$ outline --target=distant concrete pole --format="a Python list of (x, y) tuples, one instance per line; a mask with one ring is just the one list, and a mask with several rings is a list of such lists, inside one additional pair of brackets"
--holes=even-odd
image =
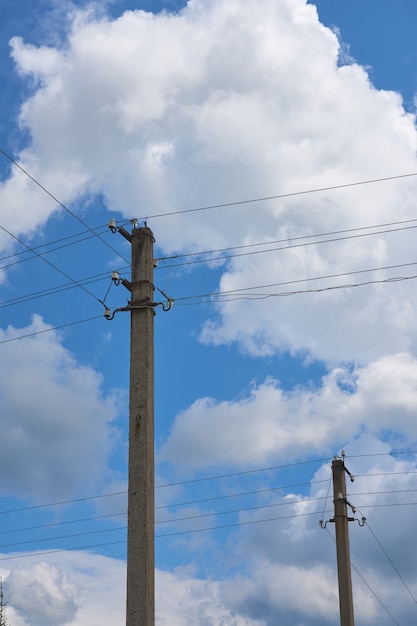
[(346, 494), (346, 479), (344, 461), (339, 459), (334, 459), (332, 463), (334, 503), (334, 520), (335, 524), (338, 576), (339, 591), (340, 621), (341, 626), (354, 626), (354, 619), (353, 600), (351, 576), (350, 551), (349, 543), (348, 522)]
[(153, 246), (154, 240), (152, 231), (146, 227), (140, 228), (133, 228), (131, 236), (132, 252), (131, 303), (130, 386), (129, 426), (128, 495), (127, 584), (126, 626), (155, 626), (154, 575), (154, 337), (153, 274), (154, 267), (153, 254)]

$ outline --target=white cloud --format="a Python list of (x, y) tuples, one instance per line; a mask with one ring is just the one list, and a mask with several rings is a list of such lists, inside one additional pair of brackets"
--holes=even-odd
[(19, 613), (27, 616), (27, 622), (29, 626), (58, 626), (70, 623), (73, 619), (77, 611), (76, 594), (76, 589), (68, 583), (64, 574), (56, 566), (43, 562), (39, 562), (31, 566), (14, 568), (7, 579), (7, 588), (9, 601)]
[[(105, 556), (75, 551), (47, 556), (45, 561), (37, 561), (32, 565), (13, 566), (10, 570), (3, 570), (5, 596), (9, 603), (7, 616), (18, 626), (45, 626), (50, 624), (56, 626), (110, 626), (125, 620), (125, 563)], [(263, 626), (263, 622), (245, 617), (226, 604), (222, 595), (222, 583), (195, 578), (184, 570), (169, 572), (156, 570), (156, 625), (161, 626), (192, 626), (196, 624), (207, 626), (217, 625), (228, 626)], [(35, 553), (30, 559), (36, 559)]]
[(16, 329), (12, 327), (0, 331), (0, 339), (3, 343), (0, 358), (2, 374), (0, 382), (0, 394), (2, 405), (2, 436), (0, 444), (1, 488), (3, 493), (44, 500), (51, 498), (60, 500), (73, 494), (75, 490), (90, 493), (106, 484), (111, 475), (106, 468), (110, 453), (119, 435), (112, 423), (117, 416), (117, 404), (115, 396), (103, 394), (101, 376), (90, 367), (77, 362), (75, 358), (62, 344), (62, 339), (55, 330), (11, 342), (6, 341), (18, 336), (46, 330), (50, 327), (38, 316), (34, 316), (29, 327)]
[(307, 455), (322, 454), (326, 451), (330, 454), (341, 445), (364, 430), (377, 435), (389, 430), (391, 438), (406, 437), (409, 443), (417, 440), (417, 431), (414, 417), (417, 409), (417, 358), (407, 353), (384, 357), (368, 366), (358, 367), (353, 371), (337, 367), (325, 376), (317, 389), (299, 387), (285, 393), (280, 387), (278, 381), (272, 378), (253, 388), (248, 396), (231, 401), (218, 402), (210, 397), (197, 400), (186, 410), (177, 416), (170, 434), (159, 455), (160, 461), (169, 461), (180, 471), (201, 469), (221, 465), (242, 467), (261, 466), (273, 463), (278, 457), (281, 461)]
[(201, 626), (211, 626), (215, 624), (223, 626), (263, 626), (263, 622), (243, 616), (226, 605), (222, 592), (222, 584), (215, 581), (197, 579), (180, 571), (174, 573), (159, 571), (157, 577), (157, 601), (159, 599), (156, 622), (157, 626), (193, 626), (197, 623)]
[[(325, 531), (318, 526), (319, 519), (329, 520), (333, 515), (333, 504), (330, 463), (326, 463), (313, 475), (309, 492), (302, 495), (295, 491), (286, 495), (273, 489), (269, 493), (259, 492), (258, 510), (244, 511), (240, 514), (241, 529), (233, 548), (236, 554), (245, 555), (247, 574), (228, 581), (225, 588), (229, 603), (250, 618), (264, 620), (266, 626), (275, 624), (278, 616), (282, 625), (334, 623), (338, 615), (338, 604), (336, 554), (333, 525), (329, 522)], [(360, 519), (363, 512), (367, 517), (367, 524), (361, 528), (357, 523), (349, 523), (354, 601), (357, 622), (365, 624), (391, 624), (388, 610), (399, 623), (408, 621), (415, 608), (415, 604), (403, 582), (412, 590), (415, 585), (415, 552), (412, 539), (415, 523), (415, 509), (413, 493), (415, 486), (415, 461), (389, 456), (390, 447), (373, 436), (365, 435), (346, 446), (346, 466), (356, 475), (356, 481), (347, 485), (349, 501), (361, 509), (353, 516)], [(272, 504), (279, 505), (274, 508), (260, 508)], [(408, 501), (410, 506), (398, 506)], [(271, 519), (259, 524), (253, 522)], [(390, 556), (390, 562), (383, 550)]]
[[(36, 554), (31, 555), (21, 563), (3, 571), (5, 597), (9, 602), (7, 613), (9, 621), (17, 626), (42, 626), (49, 624), (56, 626), (66, 625), (73, 626), (105, 626), (117, 623), (122, 623), (125, 618), (125, 586), (126, 566), (125, 562), (104, 556), (86, 552), (73, 551), (41, 556), (41, 560), (37, 560)], [(5, 557), (15, 556), (9, 554)]]
[[(319, 527), (318, 519), (328, 520), (333, 514), (332, 495), (327, 493), (331, 474), (329, 462), (316, 471), (306, 492), (272, 489), (254, 494), (256, 509), (240, 511), (238, 521), (241, 525), (230, 527), (228, 541), (203, 533), (205, 544), (196, 546), (193, 534), (183, 539), (182, 550), (185, 565), (172, 570), (156, 570), (156, 624), (174, 626), (214, 625), (231, 626), (273, 626), (279, 620), (283, 626), (333, 624), (338, 614), (338, 605), (335, 544), (328, 532)], [(357, 475), (355, 482), (348, 484), (349, 501), (361, 508), (356, 517), (366, 514), (370, 528), (379, 541), (379, 545), (367, 526), (360, 527), (355, 523), (349, 524), (352, 561), (366, 582), (352, 570), (356, 620), (364, 624), (390, 624), (389, 618), (379, 599), (400, 623), (411, 623), (415, 605), (382, 549), (381, 544), (411, 590), (415, 585), (415, 563), (417, 549), (413, 541), (415, 525), (415, 505), (402, 506), (398, 515), (400, 503), (414, 502), (416, 464), (414, 459), (390, 456), (390, 446), (370, 435), (364, 435), (346, 446), (348, 468)], [(126, 562), (80, 550), (41, 555), (31, 554), (23, 560), (2, 561), (1, 574), (3, 578), (9, 616), (17, 626), (32, 626), (48, 623), (76, 626), (105, 626), (123, 621), (125, 612), (125, 586)], [(374, 590), (376, 598), (366, 583)], [(7, 554), (6, 558), (19, 555)]]
[[(74, 13), (68, 42), (60, 48), (36, 48), (17, 39), (12, 40), (13, 57), (21, 76), (39, 81), (21, 110), (21, 126), (30, 132), (32, 143), (20, 154), (23, 164), (65, 203), (87, 193), (102, 193), (111, 210), (122, 210), (130, 217), (142, 206), (145, 213), (163, 212), (412, 172), (416, 170), (417, 135), (414, 118), (403, 110), (400, 95), (373, 88), (364, 69), (355, 64), (339, 66), (340, 47), (336, 34), (319, 23), (315, 7), (302, 0), (192, 1), (177, 15), (129, 11), (113, 21), (91, 11)], [(219, 305), (217, 316), (204, 328), (203, 340), (218, 343), (236, 342), (251, 354), (270, 354), (280, 350), (305, 351), (320, 359), (369, 361), (387, 352), (414, 349), (416, 295), (407, 283), (320, 294), (249, 302), (237, 301)], [(279, 239), (414, 218), (415, 180), (406, 180), (302, 196), (168, 218), (152, 223), (159, 244), (167, 251), (195, 250)], [(229, 264), (220, 282), (220, 290), (230, 290), (414, 261), (412, 237), (403, 232), (236, 259)], [(18, 233), (32, 234), (54, 210), (53, 203), (37, 192), (32, 196), (30, 217), (23, 211), (34, 185), (17, 172), (0, 187), (0, 205), (5, 215), (2, 221)], [(358, 280), (356, 276), (296, 285), (297, 288), (323, 287)], [(365, 280), (405, 274), (406, 269), (365, 274)]]

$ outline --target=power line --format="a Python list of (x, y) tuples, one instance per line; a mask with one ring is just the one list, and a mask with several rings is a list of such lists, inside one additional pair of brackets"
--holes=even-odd
[(90, 296), (96, 300), (101, 304), (103, 304), (103, 302), (81, 284), (53, 263), (37, 252), (27, 244), (18, 237), (2, 226), (0, 226), (1, 231), (2, 230), (19, 243), (35, 254), (39, 258), (46, 263), (81, 289)]
[(69, 547), (62, 549), (57, 549), (46, 551), (37, 552), (20, 554), (7, 557), (1, 557), (0, 561), (16, 560), (17, 559), (34, 557), (52, 554), (78, 550), (81, 551), (87, 550), (92, 548), (112, 546), (115, 545), (126, 544), (126, 540), (119, 540), (121, 541), (109, 542), (77, 547)]
[(53, 522), (27, 527), (20, 528), (16, 528), (5, 530), (0, 531), (0, 535), (5, 535), (31, 531), (34, 530), (44, 530), (51, 527), (61, 526), (95, 521), (108, 520), (106, 519), (117, 517), (126, 517), (127, 513), (126, 511), (123, 512), (113, 513), (83, 518), (79, 518), (71, 520), (67, 520), (58, 522)]
[[(51, 295), (55, 295), (62, 292), (76, 288), (78, 286), (71, 283), (66, 283), (60, 285), (36, 292), (34, 292), (8, 300), (0, 301), (0, 309), (21, 304)], [(99, 274), (78, 280), (78, 282), (82, 285), (90, 284), (103, 281), (110, 278), (108, 272)], [(121, 268), (117, 270), (121, 275), (124, 272), (125, 268)]]
[(96, 237), (125, 262), (129, 263), (122, 255), (97, 233), (83, 220), (60, 201), (44, 186), (11, 156), (4, 150), (0, 147), (0, 152), (23, 173), (30, 179), (56, 203), (81, 224)]
[(227, 515), (251, 511), (258, 511), (271, 508), (294, 505), (294, 504), (317, 501), (326, 499), (323, 495), (319, 497), (309, 498), (305, 498), (301, 501), (297, 500), (287, 500), (276, 503), (247, 507), (241, 507), (241, 508), (223, 511), (216, 511), (208, 513), (199, 513), (201, 514), (163, 520), (158, 520), (155, 525), (175, 523), (183, 521), (195, 520), (222, 515)]
[(260, 472), (271, 471), (279, 469), (284, 469), (292, 467), (297, 467), (304, 465), (326, 462), (332, 459), (328, 458), (323, 458), (321, 459), (317, 459), (306, 461), (300, 461), (295, 463), (291, 463), (243, 471), (224, 474), (215, 475), (182, 481), (170, 483), (156, 485), (155, 489), (167, 488), (170, 487), (202, 482), (205, 481), (218, 480), (224, 478), (246, 475), (258, 473)]
[(327, 480), (319, 480), (293, 484), (289, 485), (277, 486), (245, 492), (241, 492), (201, 499), (177, 503), (172, 503), (155, 507), (156, 510), (186, 506), (193, 504), (199, 504), (232, 498), (243, 497), (251, 495), (257, 495), (280, 490), (291, 489), (295, 487), (315, 485), (323, 482), (327, 482)]
[(417, 172), (406, 174), (386, 177), (330, 186), (299, 191), (281, 194), (237, 201), (205, 206), (177, 211), (168, 212), (156, 214), (149, 214), (140, 218), (144, 220), (175, 215), (216, 209), (230, 207), (247, 204), (285, 198), (322, 192), (376, 183), (402, 179), (417, 176)]
[[(365, 578), (360, 572), (359, 570), (351, 560), (350, 562), (352, 567), (367, 587), (377, 601), (397, 626), (401, 626), (400, 625), (385, 605)], [(333, 541), (335, 542), (335, 538), (332, 535), (326, 526), (326, 531)]]
[[(287, 501), (271, 504), (252, 507), (241, 508), (233, 510), (213, 512), (214, 513), (206, 513), (197, 515), (187, 516), (165, 520), (156, 521), (154, 525), (160, 525), (164, 524), (175, 523), (192, 520), (200, 520), (209, 517), (233, 514), (251, 511), (255, 511), (282, 506), (288, 506), (296, 504), (299, 502), (295, 500), (293, 501)], [(27, 540), (5, 544), (0, 544), (0, 549), (33, 543), (51, 541), (76, 537), (100, 533), (117, 531), (126, 529), (126, 526), (107, 529), (102, 529), (91, 531), (86, 531), (79, 533), (74, 533), (58, 536)], [(321, 500), (325, 498), (320, 497), (318, 498), (310, 498), (302, 501), (312, 501)], [(299, 517), (296, 513), (289, 517)]]
[(57, 506), (71, 504), (93, 500), (103, 499), (104, 498), (117, 496), (126, 494), (126, 491), (119, 491), (121, 492), (116, 492), (85, 497), (60, 501), (29, 506), (16, 508), (5, 510), (0, 511), (0, 515), (32, 510)]
[(64, 535), (52, 537), (46, 537), (27, 540), (23, 541), (0, 545), (0, 549), (7, 548), (36, 543), (36, 544), (50, 541), (54, 541), (62, 539), (66, 539), (90, 535), (126, 530), (126, 526), (121, 527), (112, 528), (104, 529), (99, 529)]
[[(417, 262), (412, 262), (408, 263), (398, 264), (339, 273), (298, 279), (276, 283), (247, 287), (219, 292), (200, 294), (193, 296), (187, 296), (179, 297), (175, 299), (177, 303), (183, 301), (195, 299), (210, 298), (239, 294), (243, 292), (253, 291), (257, 289), (267, 289), (274, 287), (324, 280), (368, 273), (416, 266)], [(76, 286), (73, 283), (61, 285), (8, 300), (0, 302), (0, 308), (22, 303), (34, 299), (61, 292)], [(109, 273), (103, 273), (83, 279), (79, 279), (78, 283), (82, 285), (103, 280), (109, 277)], [(117, 270), (120, 274), (130, 266), (126, 266)], [(254, 300), (254, 297), (249, 298)]]
[[(74, 245), (85, 240), (94, 236), (90, 235), (86, 238), (83, 236), (91, 232), (89, 230), (85, 230), (77, 233), (73, 233), (57, 239), (43, 243), (33, 247), (33, 249), (39, 250), (60, 243), (65, 242), (69, 240), (79, 238), (74, 242)], [(0, 257), (0, 262), (27, 254), (27, 251), (20, 251)], [(108, 225), (100, 225), (91, 229), (97, 231), (102, 231), (101, 235), (108, 232)]]
[(236, 294), (240, 294), (246, 291), (253, 291), (259, 289), (268, 289), (274, 287), (285, 286), (295, 284), (325, 280), (333, 278), (340, 278), (344, 276), (350, 276), (381, 271), (417, 266), (417, 262), (406, 263), (386, 266), (381, 266), (377, 267), (338, 273), (292, 280), (248, 287), (243, 287), (236, 289), (199, 294), (194, 296), (183, 296), (175, 299), (176, 302), (192, 299), (212, 298), (216, 296), (224, 296)]
[[(417, 176), (417, 172), (405, 174), (366, 180), (305, 190), (255, 198), (231, 202), (205, 206), (182, 210), (157, 214), (150, 214), (139, 219), (147, 219), (202, 211), (228, 207), (285, 198), (334, 190), (403, 179)], [(83, 220), (60, 201), (43, 185), (11, 156), (4, 149), (0, 148), (0, 152), (23, 173), (29, 178), (52, 199), (75, 219), (80, 222), (83, 226), (126, 262), (125, 258), (98, 234)], [(406, 223), (407, 221), (396, 223)]]
[[(417, 502), (395, 502), (391, 503), (378, 503), (361, 505), (361, 508), (367, 509), (380, 508), (386, 508), (404, 506), (416, 506)], [(377, 491), (376, 493), (373, 495), (377, 495)]]
[[(322, 500), (326, 500), (327, 496), (319, 496), (321, 497), (307, 498), (300, 500), (282, 501), (282, 502), (251, 507), (247, 507), (224, 511), (218, 511), (196, 515), (174, 518), (167, 520), (161, 520), (155, 523), (160, 524), (175, 523), (192, 520), (199, 520), (208, 517), (230, 514), (234, 514), (249, 511), (257, 511), (278, 506), (295, 505), (299, 503), (310, 502)], [(282, 516), (265, 519), (261, 519), (244, 522), (240, 522), (224, 525), (218, 525), (205, 528), (189, 529), (161, 535), (157, 535), (157, 537), (165, 537), (174, 535), (208, 531), (247, 525), (252, 524), (296, 518), (306, 516), (318, 515), (319, 511), (304, 513), (294, 513), (288, 516)], [(21, 529), (14, 529), (10, 531), (2, 531), (1, 534), (5, 534), (24, 531), (27, 530), (42, 529), (52, 526), (62, 525), (107, 518), (125, 516), (127, 512), (119, 512), (119, 513), (61, 522), (56, 522), (48, 524)], [(43, 538), (38, 541), (54, 540), (116, 530), (124, 530), (124, 526), (116, 529), (104, 529), (97, 531), (88, 531), (81, 533), (64, 535), (57, 537)], [(36, 543), (37, 539), (0, 545), (0, 548), (14, 546), (23, 545), (27, 543)], [(106, 494), (98, 497), (106, 497), (110, 495), (118, 495), (126, 492), (117, 492), (114, 494)], [(400, 503), (392, 503), (378, 506), (396, 506)], [(372, 492), (354, 495), (368, 495)], [(361, 508), (369, 508), (373, 505), (369, 505)], [(384, 492), (375, 492), (374, 495), (378, 493), (386, 493)], [(417, 504), (417, 502), (405, 504)], [(39, 508), (37, 507), (27, 507), (30, 508)], [(85, 500), (85, 498), (79, 500)]]
[[(155, 489), (167, 488), (198, 483), (205, 481), (220, 480), (220, 479), (251, 475), (257, 473), (272, 471), (331, 461), (331, 457), (324, 457), (310, 460), (272, 466), (268, 466), (245, 471), (219, 474), (193, 479), (156, 485)], [(122, 490), (114, 492), (64, 500), (4, 510), (0, 510), (0, 515), (71, 504), (118, 496), (127, 494), (127, 490)], [(349, 455), (349, 458), (363, 458), (401, 456), (402, 455), (416, 455), (417, 451), (393, 451), (385, 453), (376, 453)], [(355, 473), (355, 477), (390, 476), (416, 475), (417, 471), (401, 471), (399, 472), (384, 472), (363, 474), (359, 473)], [(296, 487), (327, 482), (327, 480), (311, 481), (268, 488), (266, 491), (278, 489), (290, 489)], [(417, 489), (406, 489), (404, 490), (393, 490), (370, 492), (362, 492), (356, 493), (353, 495), (371, 495), (393, 493), (404, 493), (417, 491)], [(251, 492), (237, 493), (230, 494), (230, 497), (261, 493), (265, 490), (262, 489)], [(166, 505), (166, 507), (171, 507), (192, 504), (206, 501), (204, 500), (196, 500), (196, 501)], [(39, 332), (46, 332), (54, 329), (47, 329)], [(101, 316), (89, 319), (98, 319), (103, 317)], [(384, 505), (368, 505), (371, 506), (386, 506)], [(399, 503), (395, 503), (388, 506), (394, 506)], [(40, 333), (31, 333), (30, 336)], [(220, 496), (218, 499), (229, 496)]]
[[(241, 293), (261, 289), (316, 281), (374, 272), (416, 266), (417, 262), (408, 263), (377, 267), (334, 274), (311, 277), (269, 284), (224, 291), (201, 294), (193, 296), (183, 296), (175, 299), (176, 303), (196, 299), (203, 299), (210, 298), (212, 302), (215, 297), (217, 301), (230, 301), (230, 298), (226, 299), (226, 296), (237, 295), (232, 299), (242, 299)], [(108, 273), (103, 273), (86, 278), (80, 279), (74, 285), (74, 281), (68, 284), (61, 285), (8, 300), (0, 302), (0, 308), (3, 308), (27, 302), (31, 300), (59, 293), (83, 285), (101, 281), (109, 277)], [(251, 300), (282, 295), (293, 295), (301, 293), (308, 293), (312, 291), (316, 292), (318, 290), (300, 290), (300, 291), (281, 294), (271, 293), (250, 295), (243, 299)], [(366, 282), (352, 285), (338, 285), (324, 288), (318, 291), (366, 285), (370, 282)], [(395, 277), (383, 279), (386, 282), (412, 279), (414, 276), (408, 277)], [(128, 266), (118, 269), (118, 273), (122, 273)]]
[[(289, 297), (304, 294), (319, 293), (339, 290), (344, 289), (349, 289), (377, 284), (384, 284), (401, 282), (416, 279), (417, 275), (405, 276), (392, 277), (384, 279), (363, 281), (359, 283), (342, 284), (312, 289), (297, 290), (284, 292), (278, 292), (259, 294), (240, 294), (238, 293), (234, 296), (223, 296), (222, 292), (214, 292), (203, 297), (198, 301), (188, 305), (194, 306), (211, 302), (229, 302), (241, 300), (250, 301), (263, 300), (271, 298), (284, 297)], [(179, 301), (199, 299), (199, 296), (188, 296), (174, 299), (177, 305)], [(210, 299), (203, 299), (209, 297), (210, 294)]]
[[(193, 520), (200, 520), (209, 517), (213, 517), (221, 515), (227, 515), (251, 511), (259, 511), (265, 509), (283, 506), (288, 506), (308, 502), (316, 502), (320, 500), (326, 500), (327, 496), (320, 496), (318, 497), (287, 501), (250, 507), (244, 507), (223, 511), (217, 511), (206, 513), (157, 521), (155, 525), (175, 523)], [(289, 519), (314, 515), (318, 515), (319, 511), (313, 511), (306, 513), (292, 513), (291, 515), (275, 517), (266, 519), (259, 519), (246, 522), (240, 522), (224, 525), (218, 525), (205, 528), (189, 529), (161, 535), (157, 535), (157, 537), (165, 537), (180, 534), (184, 534), (207, 531), (259, 523)], [(126, 515), (126, 512), (110, 514), (90, 518), (86, 518), (61, 522), (54, 522), (42, 525), (8, 531), (2, 531), (1, 534), (7, 534), (32, 530), (41, 530), (50, 527), (70, 524), (88, 521), (100, 520), (112, 517), (121, 517)], [(92, 534), (100, 532), (112, 532), (115, 530), (122, 530), (126, 527), (121, 527), (114, 529), (103, 529), (95, 531), (87, 531), (80, 533), (63, 535), (56, 537), (42, 538), (38, 541), (45, 541), (70, 538), (72, 537)], [(23, 545), (27, 543), (37, 543), (37, 539), (30, 540), (0, 545), (0, 548)], [(398, 503), (379, 505), (380, 506), (389, 506), (396, 507)], [(361, 508), (369, 508), (373, 505), (371, 505)], [(416, 505), (417, 502), (409, 503)], [(413, 595), (413, 599), (417, 602)]]
[(3, 344), (22, 339), (32, 337), (49, 332), (76, 325), (87, 322), (92, 321), (99, 319), (103, 319), (103, 315), (98, 315), (100, 316), (96, 316), (79, 320), (56, 326), (47, 328), (39, 331), (36, 331), (22, 335), (17, 336), (6, 339), (0, 341), (0, 345)]
[(320, 512), (314, 511), (316, 512), (300, 513), (284, 516), (253, 520), (242, 522), (242, 521), (234, 523), (201, 528), (191, 529), (155, 535), (155, 538), (163, 538), (180, 535), (192, 534), (202, 532), (206, 532), (238, 527), (258, 524), (285, 520), (316, 515), (319, 516)]
[[(417, 279), (417, 275), (392, 277), (386, 279), (370, 280), (358, 283), (353, 283), (337, 285), (313, 289), (297, 290), (288, 292), (268, 293), (264, 294), (238, 295), (208, 300), (209, 295), (213, 298), (223, 294), (216, 292), (202, 296), (189, 296), (173, 299), (180, 306), (187, 306), (187, 304), (182, 301), (200, 298), (200, 300), (196, 302), (188, 304), (190, 306), (195, 306), (211, 302), (229, 302), (241, 300), (253, 301), (279, 297), (289, 297), (304, 294), (320, 293), (353, 288), (378, 284), (387, 284), (407, 281)], [(25, 338), (66, 327), (101, 318), (103, 316), (96, 316), (86, 319), (77, 321), (22, 335), (0, 341), (0, 344)], [(101, 300), (88, 291), (80, 282), (73, 281), (75, 285), (81, 288), (95, 298), (99, 303), (104, 305), (104, 300)], [(20, 301), (15, 304), (20, 304)]]
[[(38, 254), (34, 254), (25, 258), (22, 258), (6, 264), (0, 267), (0, 271), (40, 257), (44, 257), (45, 255), (81, 243), (93, 237), (93, 235), (89, 235), (75, 241), (69, 242), (56, 247), (48, 249)], [(25, 251), (12, 255), (5, 258), (12, 258), (28, 253)], [(33, 251), (44, 247), (48, 244), (43, 245), (32, 248)]]
[[(374, 538), (393, 569), (406, 590), (414, 602), (417, 605), (417, 599), (413, 594), (409, 587), (400, 573), (389, 555), (371, 527), (367, 518), (366, 524), (367, 528)], [(359, 509), (357, 509), (359, 513), (361, 513)]]
[[(308, 235), (304, 235), (295, 237), (288, 237), (284, 239), (274, 240), (241, 245), (237, 246), (189, 253), (177, 254), (165, 257), (160, 257), (156, 260), (162, 261), (185, 258), (192, 256), (208, 255), (217, 253), (249, 248), (287, 242), (298, 241), (308, 239), (348, 233), (377, 228), (413, 223), (417, 222), (417, 219), (411, 219), (385, 223), (353, 228)], [(386, 232), (394, 232), (404, 230), (403, 228), (399, 228), (399, 229), (380, 231), (380, 233), (369, 233), (369, 235), (385, 233)], [(347, 237), (343, 239), (348, 239), (351, 237)]]
[[(207, 259), (198, 259), (181, 263), (170, 264), (169, 268), (212, 262), (262, 254), (305, 247), (354, 239), (395, 232), (400, 232), (417, 228), (417, 225), (413, 225), (396, 229), (390, 229), (368, 233), (364, 233), (347, 236), (295, 244), (255, 251), (219, 256), (211, 257)], [(273, 242), (249, 244), (249, 245), (222, 249), (225, 251), (245, 248), (255, 246), (271, 245), (273, 243), (277, 243), (312, 237), (311, 235), (304, 237), (290, 238), (283, 240), (277, 240)], [(209, 255), (217, 251), (208, 252), (191, 253), (181, 256), (186, 256)], [(172, 257), (167, 257), (157, 260), (168, 260), (178, 258), (174, 256)]]
[[(227, 528), (231, 528), (262, 523), (291, 519), (315, 515), (319, 515), (319, 512), (311, 512), (307, 513), (301, 513), (265, 519), (261, 519), (222, 525), (218, 525), (211, 527), (195, 529), (191, 529), (158, 535), (154, 538), (160, 538), (178, 535), (191, 534), (198, 532), (205, 532), (213, 530), (218, 530)], [(108, 532), (114, 530), (124, 530), (125, 526), (120, 528), (94, 531), (67, 535), (62, 536), (57, 538), (71, 538), (75, 536), (79, 536), (93, 534), (101, 532)], [(81, 550), (99, 546), (94, 545), (92, 546), (85, 546), (77, 548), (69, 547), (68, 550), (72, 550), (77, 549)], [(9, 544), (14, 546), (23, 545), (27, 543), (26, 541)], [(0, 558), (1, 561), (20, 557), (18, 556), (14, 557), (4, 557)], [(35, 555), (50, 553), (50, 552), (38, 552), (33, 554)], [(32, 556), (32, 554), (27, 555), (20, 555), (21, 559), (25, 556)], [(28, 543), (36, 543), (37, 540), (33, 540)], [(113, 541), (111, 544), (98, 544), (101, 545), (113, 545)], [(43, 541), (48, 539), (43, 538), (38, 541)], [(115, 543), (126, 543), (123, 541)], [(56, 551), (66, 551), (64, 549)]]
[[(244, 492), (234, 492), (230, 494), (201, 499), (182, 502), (177, 502), (155, 507), (155, 510), (169, 509), (223, 500), (227, 500), (236, 498), (269, 493), (280, 490), (285, 490), (307, 485), (316, 485), (320, 483), (327, 482), (327, 480), (320, 480), (279, 486), (272, 486), (267, 488)], [(4, 530), (0, 531), (0, 535), (26, 531), (43, 529), (62, 525), (66, 525), (90, 521), (94, 521), (117, 517), (125, 516), (127, 511), (120, 511), (120, 512), (48, 523), (34, 526)], [(112, 493), (78, 499), (19, 508), (4, 511), (0, 511), (0, 514), (20, 512), (24, 512), (35, 509), (53, 507), (97, 499), (117, 496), (126, 495), (127, 491)], [(365, 492), (356, 492), (353, 496), (393, 494), (415, 493), (417, 489), (408, 489), (404, 490), (397, 490)], [(270, 507), (282, 505), (274, 503), (270, 505), (264, 505), (248, 509), (244, 508), (228, 511), (217, 511), (209, 514), (212, 515), (223, 514)], [(325, 501), (324, 507), (325, 509), (328, 496), (328, 492), (326, 497), (305, 498), (299, 501), (297, 500), (287, 501), (281, 504), (295, 504), (298, 502), (303, 502), (324, 499)], [(416, 505), (417, 503), (401, 503), (396, 502), (378, 505), (383, 506), (394, 507), (398, 505)], [(160, 521), (157, 523), (169, 523), (192, 518), (174, 518), (164, 521)], [(372, 508), (374, 505), (368, 505), (362, 508)], [(194, 520), (201, 516), (193, 516)], [(324, 517), (324, 509), (322, 516)]]

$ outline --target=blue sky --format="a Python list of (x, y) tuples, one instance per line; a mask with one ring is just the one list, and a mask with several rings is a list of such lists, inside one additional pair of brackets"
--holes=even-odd
[(147, 220), (156, 237), (155, 285), (176, 300), (171, 312), (158, 311), (155, 321), (155, 368), (157, 623), (161, 625), (314, 626), (338, 622), (335, 550), (331, 528), (320, 529), (318, 521), (332, 517), (330, 462), (344, 447), (349, 468), (357, 477), (349, 497), (370, 522), (365, 528), (350, 524), (357, 626), (414, 623), (416, 599), (415, 542), (417, 364), (414, 230), (417, 175), (415, 104), (417, 89), (417, 50), (413, 30), (417, 10), (410, 0), (395, 6), (383, 0), (375, 12), (369, 3), (293, 0), (93, 3), (46, 0), (12, 2), (0, 0), (1, 108), (0, 124), (1, 370), (0, 392), (3, 433), (0, 444), (1, 574), (12, 626), (123, 624), (125, 604), (127, 405), (129, 366), (129, 314), (118, 312), (110, 323), (103, 316), (103, 300), (112, 309), (126, 305), (127, 292), (109, 281), (114, 268), (128, 278), (130, 249), (124, 239), (107, 228), (109, 217), (130, 228), (129, 219)]

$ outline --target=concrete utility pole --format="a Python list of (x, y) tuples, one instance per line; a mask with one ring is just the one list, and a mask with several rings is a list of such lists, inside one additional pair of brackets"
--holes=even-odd
[(153, 273), (154, 269), (153, 248), (154, 239), (152, 231), (146, 226), (141, 228), (133, 228), (131, 235), (119, 228), (120, 233), (132, 242), (132, 254), (131, 283), (122, 280), (123, 285), (131, 290), (131, 300), (128, 307), (131, 312), (130, 377), (129, 434), (128, 507), (127, 576), (126, 626), (155, 626), (154, 575), (154, 332)]
[(112, 218), (109, 222), (109, 229), (114, 233), (118, 232), (131, 243), (131, 282), (119, 276), (117, 271), (112, 272), (112, 281), (117, 285), (121, 284), (130, 291), (131, 297), (127, 306), (111, 310), (104, 303), (106, 319), (111, 320), (118, 311), (131, 311), (130, 368), (129, 439), (128, 472), (128, 516), (127, 573), (126, 626), (155, 626), (154, 545), (154, 317), (156, 307), (161, 306), (163, 311), (171, 310), (175, 302), (160, 289), (156, 288), (164, 296), (166, 302), (154, 302), (154, 281), (153, 234), (146, 224), (141, 228), (137, 228), (137, 220), (132, 220), (132, 232), (130, 233), (121, 226), (116, 226), (116, 220)]
[(335, 458), (332, 462), (334, 505), (334, 520), (335, 525), (337, 558), (338, 576), (339, 591), (340, 621), (341, 626), (354, 626), (354, 616), (350, 556), (348, 522), (354, 519), (348, 517), (347, 511), (346, 488), (346, 470), (344, 460)]

